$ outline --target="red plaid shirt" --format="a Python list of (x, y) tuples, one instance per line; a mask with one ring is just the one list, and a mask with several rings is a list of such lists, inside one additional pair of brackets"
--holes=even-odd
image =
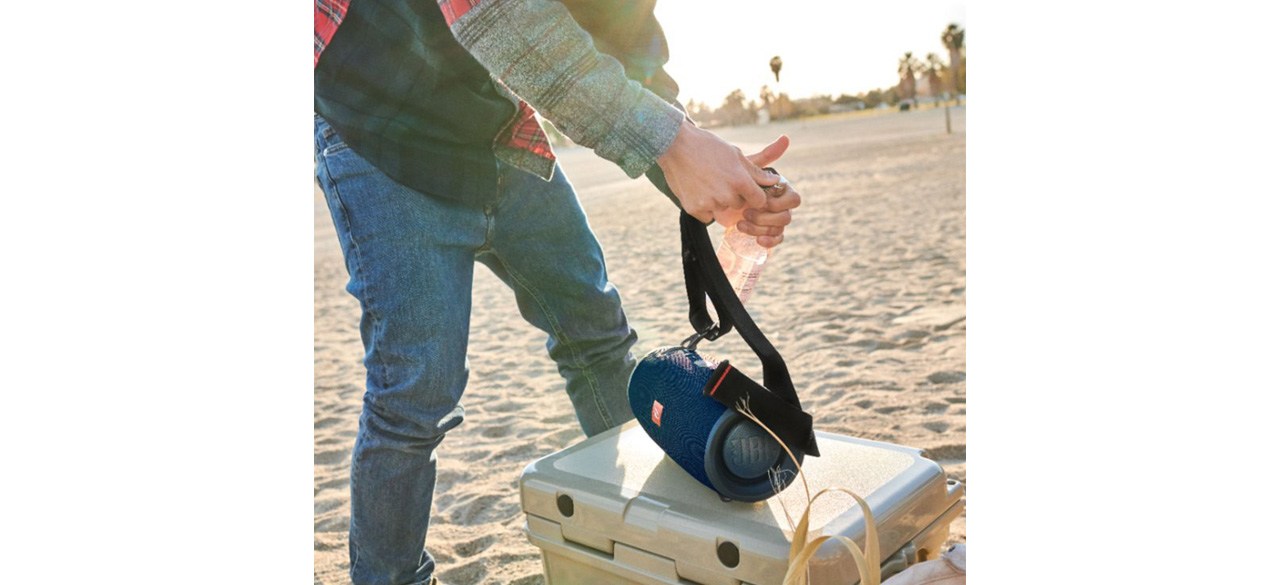
[[(504, 144), (509, 147), (527, 151), (553, 162), (556, 159), (549, 140), (541, 127), (535, 110), (522, 100), (518, 104), (516, 114), (503, 132), (495, 138), (495, 144)], [(315, 0), (314, 27), (314, 56), (313, 67), (317, 64), (322, 53), (333, 37), (345, 16), (351, 0)], [(448, 25), (452, 25), (455, 21), (484, 0), (437, 0)]]
[(322, 53), (332, 38), (338, 27), (346, 15), (350, 0), (315, 0), (314, 27), (314, 58), (313, 67), (317, 64)]

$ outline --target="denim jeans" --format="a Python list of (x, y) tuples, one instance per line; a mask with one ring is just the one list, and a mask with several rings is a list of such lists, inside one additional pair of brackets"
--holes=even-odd
[(435, 447), (464, 419), (460, 401), (468, 378), (467, 349), (474, 264), (479, 261), (512, 288), (523, 318), (548, 334), (547, 350), (559, 369), (580, 424), (587, 435), (597, 434), (633, 418), (626, 397), (627, 382), (635, 363), (630, 351), (636, 337), (623, 312), (617, 291), (607, 280), (602, 252), (572, 188), (558, 166), (551, 182), (501, 163), (499, 189), (491, 202), (464, 203), (431, 197), (396, 183), (348, 148), (321, 117), (315, 117), (316, 178), (325, 195), (342, 248), (349, 277), (347, 289), (361, 304), (360, 332), (365, 351), (366, 389), (352, 458), (350, 548), (351, 578), (355, 585), (425, 583), (436, 568), (424, 546), (436, 477)]

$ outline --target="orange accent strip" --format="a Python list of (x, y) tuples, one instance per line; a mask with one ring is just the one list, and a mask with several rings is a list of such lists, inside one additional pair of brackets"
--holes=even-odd
[(708, 394), (708, 396), (713, 396), (729, 372), (732, 368), (731, 364), (730, 366), (726, 366), (724, 371), (711, 390)]

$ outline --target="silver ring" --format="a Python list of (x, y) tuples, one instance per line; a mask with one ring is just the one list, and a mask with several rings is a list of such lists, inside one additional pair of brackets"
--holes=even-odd
[(785, 177), (780, 174), (777, 170), (771, 167), (765, 167), (763, 170), (767, 171), (772, 174), (776, 175), (779, 179), (777, 184), (770, 186), (762, 186), (762, 188), (767, 194), (775, 196), (781, 196), (786, 190), (789, 183)]

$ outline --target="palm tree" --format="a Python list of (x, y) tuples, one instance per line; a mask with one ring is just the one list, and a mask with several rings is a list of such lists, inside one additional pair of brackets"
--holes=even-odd
[(933, 97), (939, 97), (944, 91), (943, 74), (947, 69), (946, 65), (942, 63), (940, 57), (935, 53), (928, 53), (924, 67), (924, 71), (926, 75), (930, 94)]
[[(943, 81), (944, 73), (947, 73), (947, 68), (941, 61), (940, 57), (935, 53), (929, 53), (926, 58), (927, 64), (925, 64), (931, 95), (937, 98), (940, 94), (945, 95), (949, 92), (944, 90)], [(952, 134), (951, 117), (949, 107), (949, 95), (943, 102), (944, 108), (946, 131), (948, 134)], [(949, 75), (945, 76), (949, 79)]]
[(771, 69), (775, 76), (775, 82), (780, 82), (780, 72), (782, 65), (782, 61), (780, 56), (773, 56), (769, 63)]
[(941, 35), (942, 44), (948, 49), (950, 65), (949, 86), (952, 93), (962, 94), (966, 91), (965, 82), (964, 39), (965, 31), (957, 24), (951, 23)]
[(900, 77), (900, 81), (898, 86), (900, 99), (910, 105), (915, 100), (916, 89), (915, 74), (919, 67), (918, 60), (912, 57), (912, 52), (907, 52), (900, 59), (898, 69), (898, 73)]

